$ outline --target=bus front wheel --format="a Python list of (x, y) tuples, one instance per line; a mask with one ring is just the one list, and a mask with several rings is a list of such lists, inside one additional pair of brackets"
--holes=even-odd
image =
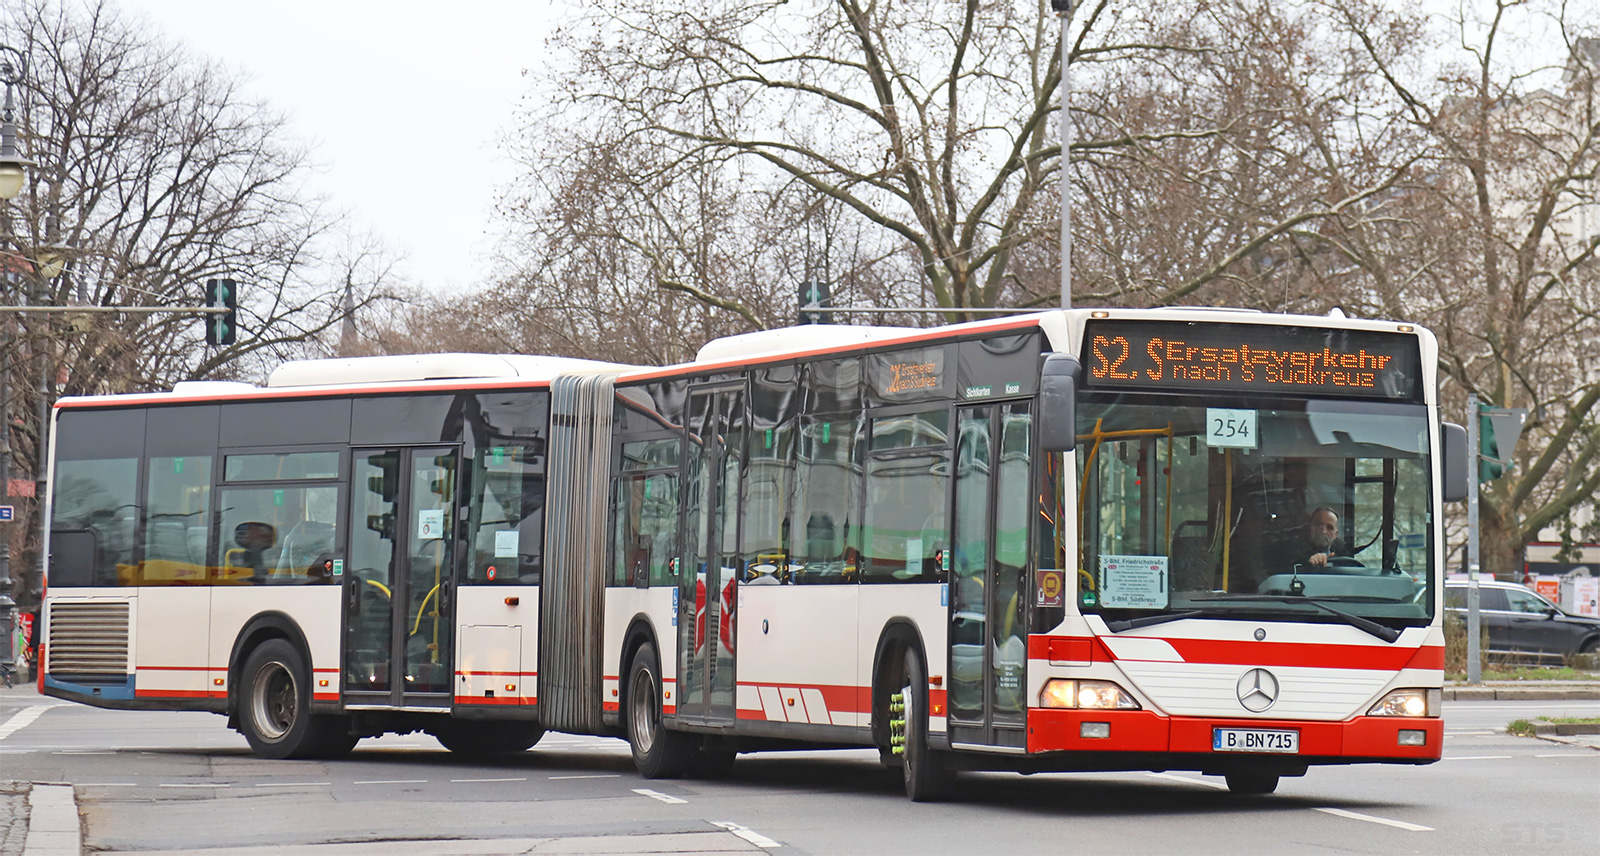
[(659, 659), (652, 644), (644, 643), (635, 654), (629, 671), (627, 731), (634, 761), (640, 774), (647, 779), (679, 777), (685, 772), (697, 748), (697, 743), (691, 735), (671, 730), (662, 722), (662, 700)]
[(920, 652), (915, 647), (907, 647), (903, 659), (901, 689), (904, 745), (901, 763), (907, 795), (914, 803), (945, 800), (953, 790), (955, 773), (947, 768), (939, 754), (928, 746), (928, 677)]

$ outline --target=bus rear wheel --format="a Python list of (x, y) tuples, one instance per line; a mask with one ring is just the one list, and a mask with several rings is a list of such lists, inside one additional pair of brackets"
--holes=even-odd
[(679, 777), (685, 772), (697, 749), (697, 741), (690, 735), (668, 729), (662, 720), (662, 700), (659, 659), (652, 644), (646, 642), (635, 652), (629, 672), (628, 690), (627, 731), (634, 761), (640, 774), (647, 779)]
[(545, 733), (543, 728), (528, 723), (516, 722), (492, 722), (453, 720), (431, 733), (447, 749), (456, 754), (478, 758), (520, 753), (529, 749), (540, 741)]
[(348, 722), (341, 716), (314, 716), (310, 711), (311, 699), (310, 671), (303, 656), (295, 646), (282, 639), (272, 639), (261, 644), (247, 658), (241, 674), (242, 697), (239, 712), (240, 727), (255, 755), (270, 759), (282, 759), (335, 756), (348, 752), (356, 740), (348, 735)]

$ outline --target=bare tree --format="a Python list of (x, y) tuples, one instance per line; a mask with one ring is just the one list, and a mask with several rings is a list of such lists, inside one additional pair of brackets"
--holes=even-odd
[[(163, 389), (184, 378), (258, 377), (267, 363), (303, 353), (316, 337), (335, 327), (344, 314), (339, 298), (346, 282), (355, 282), (360, 304), (374, 300), (386, 275), (376, 247), (347, 244), (333, 214), (299, 187), (308, 167), (306, 151), (289, 139), (282, 117), (243, 96), (236, 81), (216, 63), (200, 60), (123, 18), (108, 3), (68, 4), (28, 0), (7, 6), (0, 20), (0, 38), (29, 60), (23, 80), (19, 140), (35, 165), (23, 195), (0, 208), (5, 257), (4, 303), (60, 307), (199, 306), (207, 278), (235, 278), (243, 295), (237, 344), (208, 349), (199, 316), (184, 313), (48, 312), (2, 318), (12, 395), (2, 406), (14, 455), (12, 473), (31, 475), (42, 488), (47, 410), (57, 396)], [(50, 277), (52, 259), (65, 263), (60, 273)]]

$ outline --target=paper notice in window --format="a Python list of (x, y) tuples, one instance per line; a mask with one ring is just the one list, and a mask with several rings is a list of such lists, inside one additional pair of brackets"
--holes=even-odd
[(518, 555), (519, 541), (519, 533), (515, 530), (495, 532), (494, 553), (494, 558), (514, 558)]
[(1100, 600), (1104, 608), (1161, 609), (1169, 604), (1168, 558), (1163, 556), (1105, 555), (1100, 557)]
[(419, 510), (417, 521), (417, 539), (420, 541), (437, 540), (442, 538), (444, 533), (444, 510)]

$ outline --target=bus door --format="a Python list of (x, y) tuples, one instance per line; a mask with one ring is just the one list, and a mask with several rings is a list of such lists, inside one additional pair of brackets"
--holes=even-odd
[(451, 701), (453, 620), (452, 573), (455, 552), (458, 451), (450, 446), (353, 450), (349, 567), (344, 574), (344, 697), (347, 705), (447, 707)]
[(738, 553), (738, 511), (743, 420), (742, 386), (722, 386), (691, 389), (687, 411), (688, 450), (684, 460), (683, 536), (685, 567), (680, 569), (678, 603), (679, 656), (677, 717), (707, 723), (733, 723), (735, 713), (734, 630)]
[(1025, 746), (1026, 595), (1032, 589), (1026, 584), (1031, 454), (1031, 402), (1017, 401), (958, 407), (951, 527), (948, 725), (951, 743), (1020, 749)]

